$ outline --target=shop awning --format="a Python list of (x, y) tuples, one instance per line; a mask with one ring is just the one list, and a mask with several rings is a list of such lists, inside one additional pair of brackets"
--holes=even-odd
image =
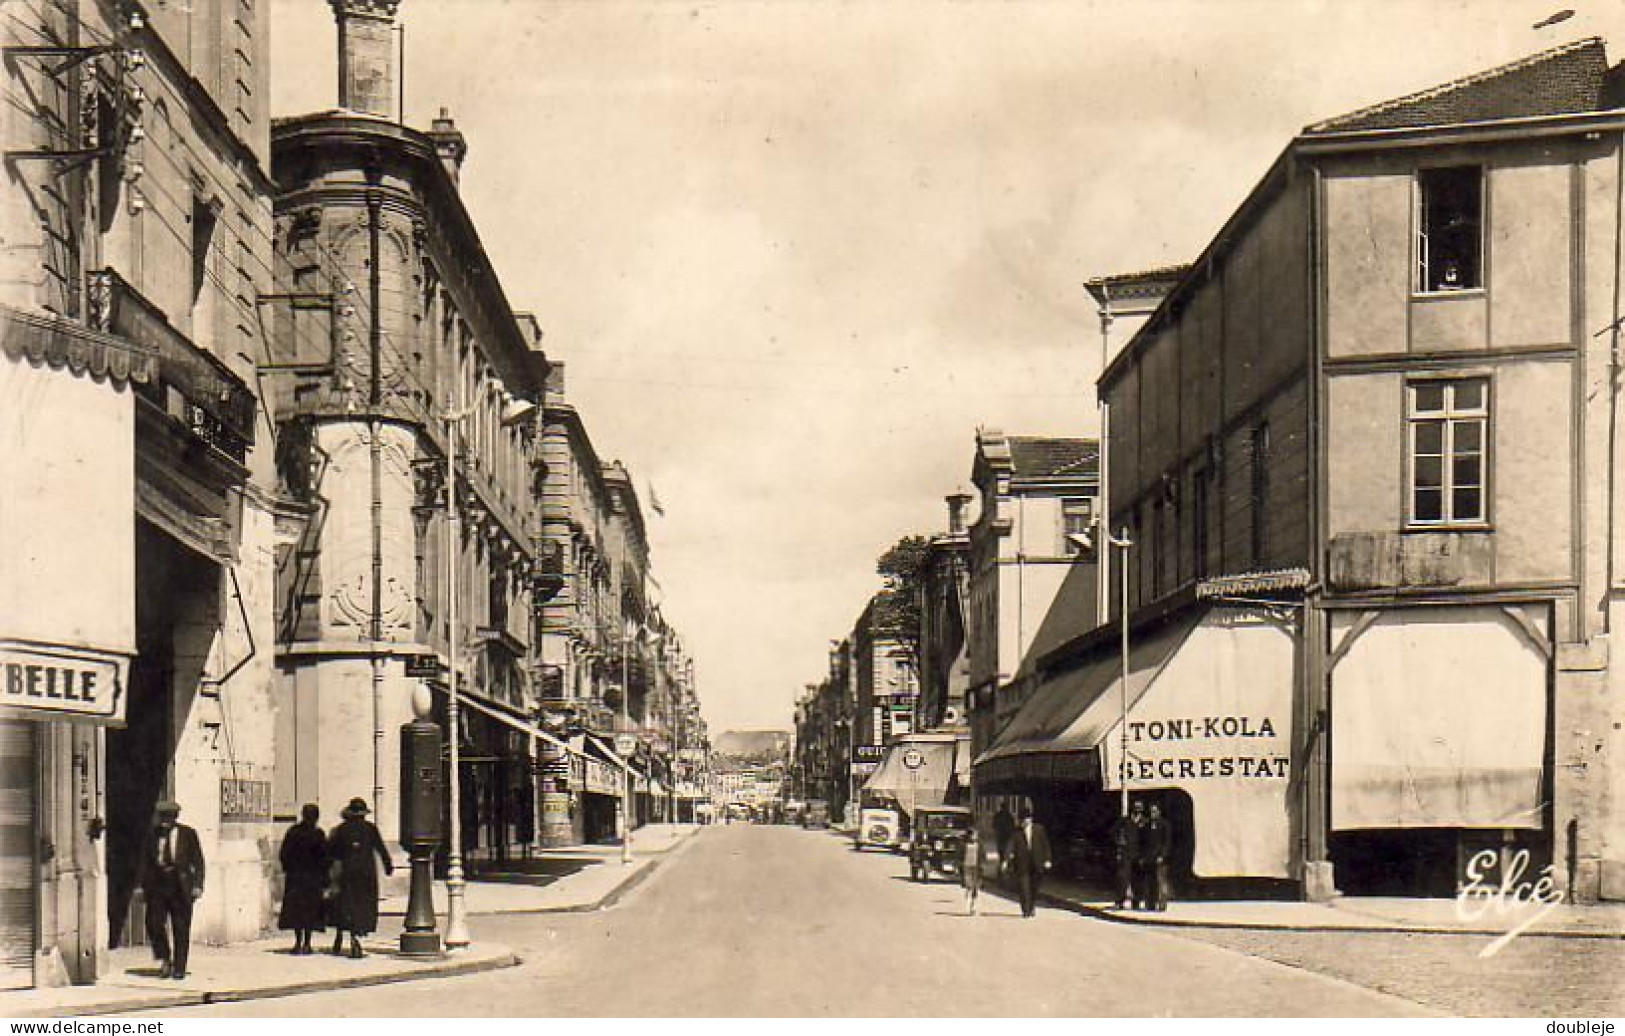
[(1543, 823), (1543, 785), (1549, 687), (1549, 619), (1544, 608), (1483, 606), (1410, 608), (1334, 615), (1332, 633), (1338, 656), (1332, 676), (1332, 827), (1336, 830), (1380, 828), (1540, 828)]
[[(953, 780), (954, 762), (958, 749), (957, 741), (952, 739), (938, 740), (902, 740), (890, 746), (879, 768), (865, 783), (862, 790), (867, 794), (895, 799), (906, 807), (941, 805), (948, 796)], [(910, 761), (919, 765), (910, 767)]]
[(499, 721), (521, 732), (547, 742), (568, 752), (575, 751), (567, 742), (541, 729), (535, 725), (513, 716), (470, 695), (459, 693), (458, 698), (458, 705), (472, 709)]
[(1197, 608), (1131, 645), (1125, 713), (1118, 651), (1106, 646), (1082, 666), (1042, 686), (991, 749), (977, 760), (977, 779), (1086, 780), (1103, 789), (1179, 790), (1191, 798), (1194, 848), (1193, 870), (1200, 876), (1289, 877), (1290, 821), (1287, 807), (1295, 638), (1276, 618), (1246, 607)]
[[(978, 773), (995, 760), (1022, 756), (1095, 751), (1108, 726), (1115, 722), (1121, 709), (1119, 690), (1122, 657), (1115, 641), (1094, 653), (1083, 665), (1044, 681), (988, 750), (975, 760)], [(1168, 625), (1149, 636), (1130, 640), (1129, 700), (1131, 708), (1201, 618), (1199, 613)], [(1093, 775), (1075, 770), (1081, 776)]]
[(632, 765), (629, 760), (624, 759), (614, 751), (611, 745), (594, 735), (588, 733), (587, 738), (610, 762), (624, 770), (630, 770), (635, 776), (642, 777), (642, 772)]

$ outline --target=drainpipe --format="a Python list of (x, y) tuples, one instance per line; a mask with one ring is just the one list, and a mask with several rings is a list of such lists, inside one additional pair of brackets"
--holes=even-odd
[(371, 511), (371, 614), (369, 635), (371, 640), (372, 770), (372, 801), (375, 809), (382, 810), (383, 776), (383, 708), (384, 658), (381, 652), (383, 636), (382, 619), (383, 557), (382, 534), (382, 447), (379, 414), (382, 404), (381, 363), (381, 273), (380, 269), (381, 197), (374, 188), (366, 194), (369, 252), (369, 303), (371, 308), (369, 326), (370, 377), (369, 394), (369, 435)]

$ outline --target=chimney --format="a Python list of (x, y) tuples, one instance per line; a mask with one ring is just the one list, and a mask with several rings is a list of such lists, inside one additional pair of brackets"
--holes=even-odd
[(388, 118), (392, 113), (396, 71), (395, 66), (396, 43), (393, 34), (394, 22), (401, 0), (329, 0), (338, 26), (339, 50), (339, 107)]
[(966, 531), (964, 519), (964, 511), (973, 497), (962, 491), (946, 496), (949, 512), (949, 535), (963, 535)]
[(442, 106), (438, 117), (433, 120), (431, 128), (427, 135), (434, 145), (437, 155), (454, 185), (459, 183), (460, 169), (468, 150), (466, 139), (458, 129), (447, 108)]

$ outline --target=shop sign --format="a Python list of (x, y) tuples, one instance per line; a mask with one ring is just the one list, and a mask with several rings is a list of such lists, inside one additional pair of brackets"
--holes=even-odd
[(878, 763), (883, 759), (886, 749), (884, 745), (858, 745), (853, 747), (853, 762), (872, 763)]
[(874, 773), (879, 768), (880, 764), (877, 760), (876, 762), (853, 762), (851, 765), (851, 774), (855, 777), (866, 777)]
[(608, 764), (600, 760), (589, 758), (584, 760), (585, 768), (585, 779), (584, 784), (587, 791), (595, 793), (615, 795), (620, 793), (621, 787), (620, 773)]
[(1128, 741), (1127, 778), (1129, 782), (1258, 779), (1287, 779), (1289, 761), (1284, 740), (1279, 735), (1276, 721), (1267, 715), (1206, 715), (1150, 719), (1132, 719), (1127, 723)]
[(129, 661), (127, 657), (77, 648), (0, 640), (0, 706), (33, 717), (123, 725), (125, 717), (125, 685)]
[(220, 817), (223, 822), (267, 822), (271, 820), (271, 782), (222, 778), (220, 790)]
[(415, 679), (428, 679), (433, 680), (442, 678), (442, 671), (439, 657), (433, 654), (414, 654), (404, 656), (405, 670), (405, 677)]

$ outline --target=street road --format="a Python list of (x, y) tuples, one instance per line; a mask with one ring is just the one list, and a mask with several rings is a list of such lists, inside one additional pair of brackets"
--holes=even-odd
[(523, 967), (471, 976), (182, 1010), (174, 1016), (797, 1016), (1387, 1015), (1427, 1013), (1415, 1004), (1341, 981), (1205, 943), (1045, 908), (1028, 921), (1010, 900), (984, 896), (982, 916), (963, 917), (960, 889), (944, 882), (923, 887), (907, 881), (907, 862), (900, 856), (852, 850), (850, 841), (827, 831), (736, 825), (704, 829), (666, 859), (650, 878), (611, 909), (588, 913), (473, 917), (474, 937), (513, 946), (525, 960)]

